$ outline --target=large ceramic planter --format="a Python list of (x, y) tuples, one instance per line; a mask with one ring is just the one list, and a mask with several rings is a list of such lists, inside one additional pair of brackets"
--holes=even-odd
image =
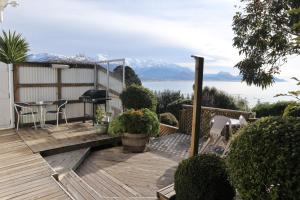
[(102, 124), (97, 124), (95, 125), (96, 133), (99, 134), (106, 134), (108, 130), (108, 123), (100, 123)]
[(149, 140), (149, 136), (148, 136), (145, 134), (140, 134), (124, 133), (124, 134), (122, 137), (122, 141), (123, 149), (125, 152), (140, 153), (144, 152), (144, 151)]

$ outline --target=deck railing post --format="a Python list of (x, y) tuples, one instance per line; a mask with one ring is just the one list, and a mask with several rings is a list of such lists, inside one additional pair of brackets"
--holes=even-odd
[(192, 127), (191, 144), (190, 153), (190, 157), (194, 156), (198, 154), (199, 145), (199, 141), (201, 132), (201, 126), (200, 128), (201, 122), (201, 113), (202, 97), (203, 79), (204, 61), (204, 57), (192, 56), (195, 60), (195, 76), (194, 91), (193, 112)]

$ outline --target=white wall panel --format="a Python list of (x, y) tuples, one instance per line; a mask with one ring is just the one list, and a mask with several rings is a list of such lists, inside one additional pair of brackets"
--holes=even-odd
[(32, 84), (39, 83), (55, 83), (57, 82), (57, 78), (56, 73), (57, 75), (57, 70), (49, 67), (24, 67), (20, 66), (19, 69), (19, 82), (22, 84), (27, 84), (34, 83)]
[(92, 89), (94, 88), (89, 86), (87, 87), (63, 87), (62, 90), (62, 97), (63, 99), (72, 100), (78, 100), (81, 95), (88, 90)]
[(70, 69), (66, 69), (62, 70), (62, 83), (93, 83), (94, 81), (94, 69), (86, 69), (76, 68), (72, 68)]

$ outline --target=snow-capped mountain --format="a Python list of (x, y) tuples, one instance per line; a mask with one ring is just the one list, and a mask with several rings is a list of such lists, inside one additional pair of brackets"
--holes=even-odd
[[(144, 59), (130, 58), (126, 58), (126, 65), (132, 67), (140, 78), (142, 80), (147, 81), (153, 81), (176, 80), (194, 80), (194, 73), (191, 69), (181, 66), (177, 64), (154, 60)], [(103, 60), (108, 59), (108, 56), (99, 54), (97, 58), (88, 57), (84, 55), (80, 54), (73, 56), (66, 56), (54, 54), (44, 53), (39, 54), (32, 54), (27, 57), (27, 61), (30, 62), (70, 62), (82, 63), (80, 62), (89, 63), (94, 63)], [(241, 81), (241, 76), (235, 76), (227, 72), (222, 72), (214, 74), (204, 74), (204, 81)], [(115, 63), (110, 65), (113, 69), (116, 66), (120, 65), (120, 63)], [(277, 82), (285, 81), (286, 80), (275, 78), (276, 83)]]

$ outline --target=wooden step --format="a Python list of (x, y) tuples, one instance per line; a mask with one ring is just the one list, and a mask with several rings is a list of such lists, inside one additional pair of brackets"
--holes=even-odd
[(90, 152), (90, 147), (86, 148), (85, 148), (72, 151), (68, 152), (61, 153), (49, 156), (44, 157), (44, 158), (49, 164), (54, 171), (59, 174), (65, 173), (71, 170), (73, 170), (75, 171), (78, 167), (89, 154)]
[(170, 184), (172, 185), (169, 185), (163, 188), (158, 191), (157, 192), (157, 196), (159, 200), (175, 200), (176, 193), (175, 192), (174, 188), (174, 184)]
[(74, 199), (79, 200), (103, 200), (105, 199), (92, 188), (83, 180), (72, 170), (71, 170), (64, 176), (60, 182), (62, 185)]

